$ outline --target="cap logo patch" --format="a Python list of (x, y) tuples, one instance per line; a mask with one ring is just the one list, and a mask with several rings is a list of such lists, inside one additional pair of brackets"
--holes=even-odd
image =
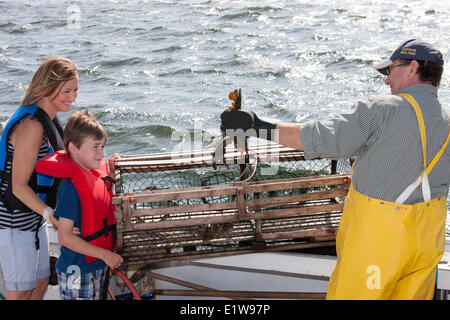
[(416, 54), (416, 49), (404, 47), (404, 49), (403, 47), (400, 53), (402, 55), (408, 55), (415, 56)]

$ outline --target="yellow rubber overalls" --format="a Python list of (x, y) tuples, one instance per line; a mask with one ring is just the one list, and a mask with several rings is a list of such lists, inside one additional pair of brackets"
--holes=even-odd
[[(419, 125), (423, 152), (423, 164), (424, 170), (414, 183), (394, 202), (372, 198), (358, 192), (351, 185), (345, 204), (336, 239), (337, 262), (330, 279), (326, 299), (433, 299), (437, 265), (443, 255), (445, 239), (445, 222), (447, 211), (446, 196), (431, 199), (428, 176), (434, 166), (440, 158), (448, 145), (450, 133), (443, 146), (426, 168), (426, 138), (425, 127), (420, 107), (411, 95), (401, 94), (412, 106), (416, 113)], [(402, 204), (420, 183), (425, 202), (410, 205)]]

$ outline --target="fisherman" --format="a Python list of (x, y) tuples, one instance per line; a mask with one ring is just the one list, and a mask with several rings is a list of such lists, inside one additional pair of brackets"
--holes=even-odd
[(441, 53), (433, 45), (417, 39), (411, 39), (401, 44), (387, 60), (375, 66), (378, 71), (387, 77), (384, 83), (391, 88), (391, 95), (383, 95), (356, 102), (350, 112), (327, 121), (311, 121), (300, 124), (294, 123), (275, 123), (261, 119), (253, 111), (227, 110), (221, 114), (221, 127), (228, 135), (238, 128), (245, 132), (256, 131), (258, 137), (272, 140), (304, 152), (306, 159), (322, 158), (333, 159), (355, 159), (352, 170), (352, 182), (345, 204), (336, 239), (337, 261), (329, 282), (327, 299), (432, 299), (434, 291), (437, 265), (443, 255), (445, 238), (445, 222), (447, 211), (447, 197), (450, 177), (449, 118), (439, 102), (437, 92), (442, 76), (444, 61)]

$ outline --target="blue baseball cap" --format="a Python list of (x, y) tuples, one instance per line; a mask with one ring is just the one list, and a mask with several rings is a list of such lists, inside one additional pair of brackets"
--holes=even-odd
[(385, 60), (381, 62), (377, 65), (374, 66), (379, 72), (385, 75), (388, 75), (387, 68), (394, 63), (399, 60), (416, 60), (431, 61), (439, 64), (444, 65), (444, 61), (441, 52), (436, 49), (435, 47), (430, 44), (420, 40), (416, 39), (411, 39), (401, 44), (392, 54), (389, 59)]

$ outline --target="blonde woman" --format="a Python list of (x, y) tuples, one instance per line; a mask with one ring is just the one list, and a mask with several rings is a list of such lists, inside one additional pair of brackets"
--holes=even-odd
[(57, 112), (67, 112), (77, 97), (78, 85), (78, 71), (74, 63), (65, 57), (51, 57), (44, 61), (35, 73), (23, 99), (22, 104), (10, 118), (3, 131), (0, 146), (0, 262), (4, 278), (7, 299), (42, 299), (48, 285), (49, 267), (47, 228), (47, 220), (57, 226), (57, 221), (53, 216), (58, 181), (46, 176), (38, 175), (34, 169), (35, 163), (45, 156), (55, 151), (64, 149), (61, 126), (57, 116)]

